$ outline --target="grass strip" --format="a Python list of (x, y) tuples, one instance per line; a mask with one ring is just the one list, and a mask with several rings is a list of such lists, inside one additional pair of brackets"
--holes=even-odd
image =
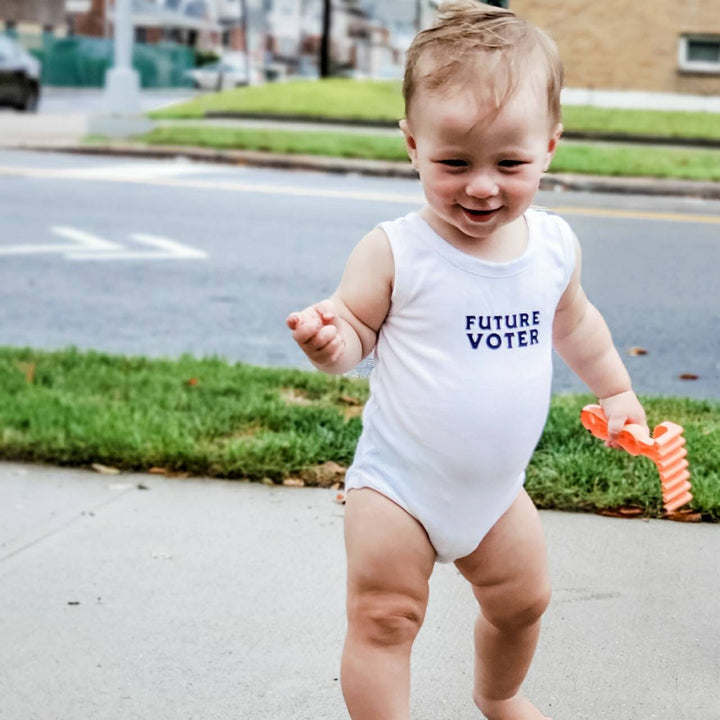
[[(402, 137), (337, 132), (286, 130), (266, 130), (245, 128), (186, 126), (162, 126), (136, 139), (151, 145), (169, 145), (190, 146), (229, 150), (251, 150), (267, 152), (395, 161), (408, 161)], [(552, 171), (611, 176), (670, 178), (704, 181), (720, 181), (720, 150), (651, 147), (626, 145), (561, 143), (552, 165)]]
[[(244, 87), (200, 96), (190, 101), (152, 112), (150, 116), (159, 119), (178, 119), (203, 118), (208, 113), (260, 114), (284, 116), (295, 116), (315, 119), (328, 117), (340, 120), (397, 122), (404, 114), (400, 82), (332, 78), (318, 81), (297, 81)], [(563, 109), (563, 121), (567, 131), (629, 134), (674, 138), (697, 138), (720, 139), (720, 124), (717, 113), (606, 108), (565, 105)]]
[[(49, 352), (28, 349), (0, 348), (0, 458), (85, 467), (95, 462), (131, 471), (143, 471), (155, 466), (193, 475), (278, 481), (299, 475), (312, 485), (316, 467), (330, 460), (345, 466), (350, 464), (361, 428), (360, 412), (369, 392), (366, 381), (292, 369), (256, 367), (215, 358), (199, 359), (187, 356), (172, 360), (115, 356), (72, 349)], [(650, 461), (607, 449), (580, 426), (579, 412), (590, 396), (555, 396), (545, 431), (529, 468), (526, 486), (539, 507), (578, 511), (591, 511), (630, 506), (651, 517), (661, 515), (661, 499), (656, 468)], [(692, 505), (707, 521), (720, 521), (720, 405), (716, 402), (667, 398), (643, 398), (652, 426), (669, 418), (685, 427), (695, 498)]]

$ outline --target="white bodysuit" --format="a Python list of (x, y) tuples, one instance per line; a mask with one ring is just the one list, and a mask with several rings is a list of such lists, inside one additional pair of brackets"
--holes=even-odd
[(370, 487), (392, 500), (423, 524), (440, 562), (451, 562), (472, 552), (499, 518), (510, 507), (524, 483), (525, 469), (540, 437), (549, 409), (552, 369), (552, 326), (557, 304), (569, 282), (575, 263), (573, 232), (561, 217), (531, 208), (524, 214), (528, 225), (528, 246), (523, 256), (506, 263), (489, 263), (461, 252), (441, 238), (416, 212), (380, 226), (388, 236), (394, 259), (395, 274), (390, 311), (379, 332), (370, 383), (371, 395), (363, 413), (363, 431), (346, 478), (346, 489)]

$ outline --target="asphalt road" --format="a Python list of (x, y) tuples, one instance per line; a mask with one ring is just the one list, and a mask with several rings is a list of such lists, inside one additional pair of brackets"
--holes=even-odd
[[(309, 366), (283, 326), (287, 313), (331, 293), (352, 247), (376, 223), (419, 207), (423, 199), (416, 181), (207, 165), (177, 161), (150, 161), (5, 151), (0, 153), (0, 344), (55, 348), (70, 345), (119, 353), (175, 356), (185, 352), (269, 365)], [(537, 203), (563, 212), (581, 239), (584, 255), (584, 284), (589, 296), (604, 313), (641, 393), (720, 398), (720, 295), (716, 270), (720, 262), (720, 203), (682, 199), (541, 192)], [(582, 390), (584, 386), (557, 360), (555, 391)], [(649, 354), (633, 357), (626, 354), (633, 345), (645, 348)], [(684, 372), (699, 376), (693, 381), (678, 379)]]

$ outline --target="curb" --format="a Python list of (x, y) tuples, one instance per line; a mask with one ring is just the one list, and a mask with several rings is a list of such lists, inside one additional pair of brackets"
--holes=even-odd
[[(14, 147), (21, 150), (124, 157), (169, 158), (182, 157), (198, 161), (234, 165), (243, 165), (282, 169), (308, 170), (331, 173), (348, 174), (410, 179), (417, 179), (417, 173), (409, 163), (304, 155), (279, 154), (254, 151), (224, 150), (182, 146), (165, 146), (159, 147), (112, 143), (103, 145), (59, 144), (50, 146), (23, 145)], [(558, 173), (550, 173), (542, 178), (539, 190), (556, 191), (579, 191), (601, 193), (688, 197), (710, 200), (720, 200), (720, 182), (709, 182), (656, 178), (612, 177)]]

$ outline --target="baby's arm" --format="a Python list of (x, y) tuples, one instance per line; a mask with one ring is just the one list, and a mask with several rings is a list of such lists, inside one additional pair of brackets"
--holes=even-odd
[(647, 428), (645, 413), (631, 386), (630, 377), (614, 345), (606, 322), (596, 307), (591, 304), (585, 294), (580, 281), (581, 273), (581, 249), (576, 239), (576, 266), (569, 284), (558, 305), (553, 326), (553, 340), (555, 348), (567, 364), (588, 386), (598, 398), (608, 419), (609, 445), (617, 446), (615, 440), (622, 427), (628, 422), (637, 423)]
[(292, 313), (287, 320), (287, 325), (293, 332), (293, 337), (314, 365), (322, 371), (333, 374), (341, 374), (355, 367), (374, 347), (379, 329), (389, 310), (394, 274), (394, 261), (387, 237), (381, 229), (375, 228), (359, 242), (349, 257), (340, 283), (333, 296), (299, 312)]

